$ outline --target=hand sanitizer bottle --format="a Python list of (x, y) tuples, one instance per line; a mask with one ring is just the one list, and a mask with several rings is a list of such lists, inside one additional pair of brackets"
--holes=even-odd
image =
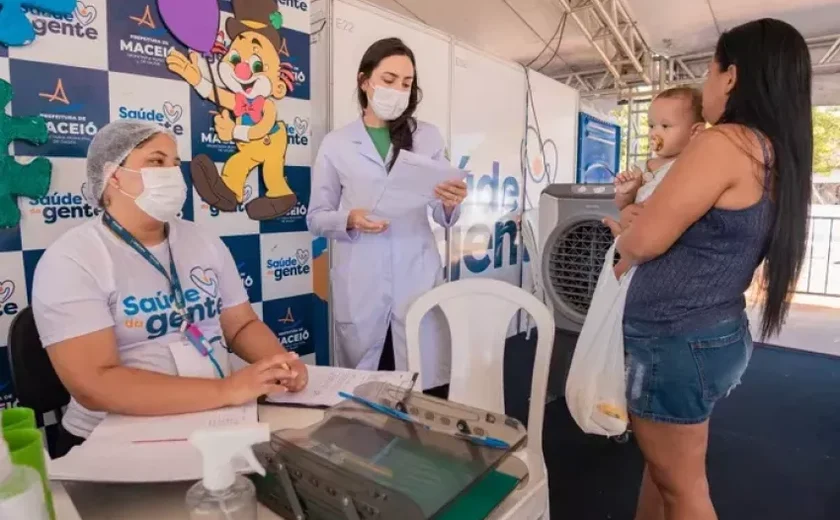
[(50, 518), (45, 501), (43, 487), (39, 473), (31, 467), (14, 465), (11, 460), (8, 445), (0, 434), (0, 519), (50, 520)]
[(257, 460), (252, 450), (252, 445), (269, 441), (270, 436), (267, 424), (253, 425), (200, 430), (192, 434), (189, 441), (202, 452), (203, 460), (203, 480), (192, 486), (187, 493), (186, 502), (190, 515), (190, 520), (257, 520), (257, 503), (255, 486), (250, 480), (236, 473), (234, 466), (234, 460), (237, 456), (245, 459), (250, 468), (261, 475), (265, 475), (265, 470)]

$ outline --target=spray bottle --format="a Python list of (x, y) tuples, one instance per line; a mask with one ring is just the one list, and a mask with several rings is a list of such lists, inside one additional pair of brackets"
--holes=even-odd
[(203, 459), (203, 480), (192, 486), (187, 493), (186, 500), (191, 520), (257, 520), (257, 503), (255, 486), (249, 479), (237, 474), (233, 461), (238, 457), (244, 458), (252, 470), (264, 476), (266, 471), (257, 460), (252, 450), (252, 445), (269, 441), (270, 435), (267, 424), (232, 427), (200, 430), (193, 433), (188, 441), (201, 451)]

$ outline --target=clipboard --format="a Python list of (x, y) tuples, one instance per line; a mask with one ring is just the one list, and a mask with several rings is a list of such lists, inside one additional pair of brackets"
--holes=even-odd
[(412, 390), (417, 379), (417, 373), (397, 371), (367, 371), (327, 366), (308, 365), (307, 369), (309, 373), (309, 380), (306, 388), (300, 392), (277, 394), (262, 397), (258, 400), (259, 404), (275, 406), (285, 406), (301, 408), (327, 409), (338, 405), (344, 400), (338, 396), (339, 392), (355, 393), (360, 386), (372, 382), (382, 382), (392, 384), (398, 387), (403, 387), (408, 391)]

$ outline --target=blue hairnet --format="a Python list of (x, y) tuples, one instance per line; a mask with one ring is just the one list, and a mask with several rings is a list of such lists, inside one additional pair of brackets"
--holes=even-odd
[(94, 207), (99, 207), (107, 183), (118, 167), (136, 147), (148, 139), (159, 133), (165, 133), (175, 139), (174, 134), (155, 123), (134, 120), (120, 119), (112, 122), (101, 128), (94, 137), (89, 147), (86, 164), (86, 188), (83, 194)]

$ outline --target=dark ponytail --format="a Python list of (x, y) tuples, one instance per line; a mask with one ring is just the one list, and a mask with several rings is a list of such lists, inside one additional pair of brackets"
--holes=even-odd
[(363, 110), (367, 108), (368, 104), (367, 94), (362, 89), (362, 84), (371, 77), (373, 70), (385, 59), (392, 56), (407, 56), (415, 69), (414, 78), (410, 90), (409, 102), (407, 108), (397, 119), (387, 122), (393, 151), (392, 157), (387, 167), (390, 171), (401, 150), (413, 151), (413, 137), (417, 124), (414, 114), (422, 98), (422, 92), (419, 88), (415, 57), (411, 49), (398, 38), (386, 38), (376, 42), (369, 47), (363, 56), (359, 66), (357, 77), (357, 92), (359, 104)]
[(775, 219), (767, 249), (762, 276), (765, 290), (761, 332), (764, 338), (778, 333), (785, 321), (789, 308), (789, 301), (800, 274), (806, 249), (808, 212), (811, 198), (813, 154), (812, 99), (812, 71), (810, 54), (803, 36), (791, 25), (775, 19), (761, 19), (737, 27), (721, 35), (714, 57), (723, 71), (733, 64), (737, 72), (736, 83), (728, 98), (720, 123), (733, 123), (756, 129), (769, 139), (774, 152), (773, 175), (768, 179), (774, 205)]

